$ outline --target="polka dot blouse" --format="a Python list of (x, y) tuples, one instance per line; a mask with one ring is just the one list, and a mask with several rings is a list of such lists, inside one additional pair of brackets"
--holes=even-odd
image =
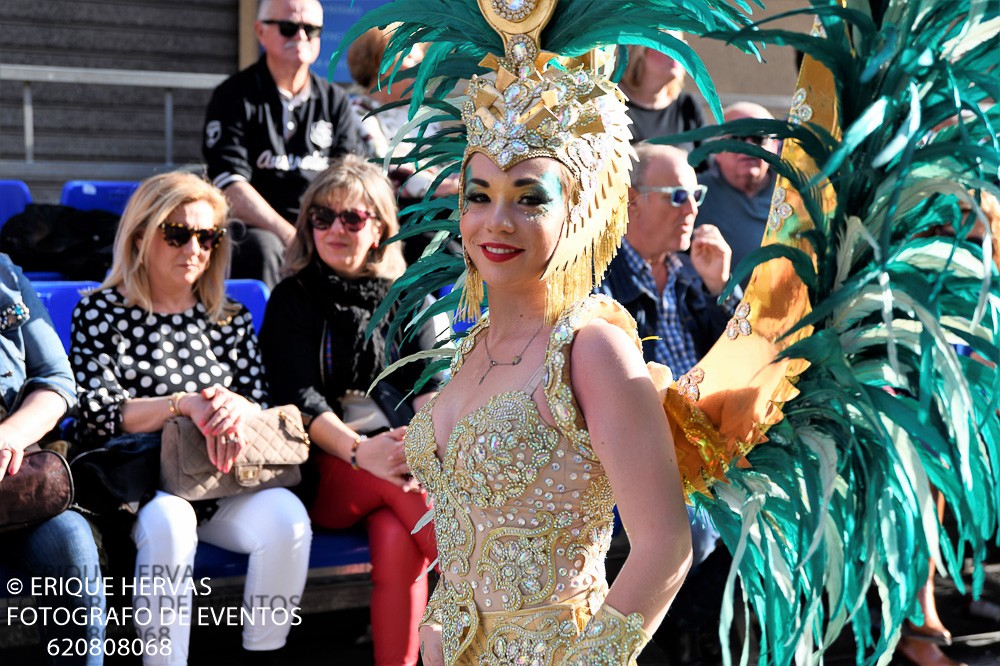
[(151, 314), (139, 307), (129, 305), (116, 289), (110, 288), (83, 297), (73, 314), (70, 357), (78, 385), (83, 436), (92, 443), (99, 443), (122, 434), (121, 404), (131, 398), (168, 396), (179, 391), (195, 391), (218, 384), (257, 403), (267, 402), (261, 361), (250, 313), (242, 306), (232, 318), (222, 323), (212, 323), (201, 303), (184, 312), (173, 314)]

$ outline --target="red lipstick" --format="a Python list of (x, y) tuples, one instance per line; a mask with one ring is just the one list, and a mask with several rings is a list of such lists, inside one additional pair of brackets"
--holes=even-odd
[(501, 243), (484, 243), (479, 246), (485, 258), (496, 263), (502, 263), (511, 260), (523, 252), (521, 249)]

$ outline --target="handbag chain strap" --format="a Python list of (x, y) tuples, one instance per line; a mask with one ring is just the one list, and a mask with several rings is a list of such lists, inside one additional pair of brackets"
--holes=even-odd
[(306, 445), (310, 445), (310, 439), (305, 429), (299, 425), (287, 414), (283, 410), (279, 410), (278, 413), (280, 419), (284, 422), (287, 429), (293, 432), (293, 434), (298, 435)]

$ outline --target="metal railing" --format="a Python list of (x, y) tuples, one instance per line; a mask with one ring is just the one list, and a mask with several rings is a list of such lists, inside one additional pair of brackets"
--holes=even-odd
[[(195, 73), (4, 64), (0, 63), (0, 80), (22, 83), (24, 161), (0, 160), (0, 177), (53, 177), (59, 175), (76, 178), (82, 171), (99, 178), (122, 179), (142, 178), (153, 170), (174, 167), (174, 104), (173, 91), (178, 89), (197, 90), (214, 89), (227, 77), (223, 74)], [(90, 162), (35, 162), (35, 147), (34, 107), (32, 97), (33, 83), (57, 83), (158, 88), (163, 90), (164, 134), (164, 162), (160, 164), (147, 164), (108, 162), (98, 164)], [(790, 103), (790, 95), (748, 95), (724, 93), (720, 95), (723, 105), (742, 99), (756, 102), (773, 109), (786, 110)]]
[(164, 138), (165, 146), (164, 161), (166, 165), (173, 165), (174, 135), (174, 110), (173, 91), (177, 89), (191, 89), (195, 90), (214, 89), (227, 77), (222, 74), (189, 73), (153, 71), (0, 64), (0, 80), (23, 83), (22, 102), (25, 163), (32, 165), (35, 161), (34, 128), (34, 110), (32, 98), (32, 84), (41, 82), (158, 88), (164, 90)]

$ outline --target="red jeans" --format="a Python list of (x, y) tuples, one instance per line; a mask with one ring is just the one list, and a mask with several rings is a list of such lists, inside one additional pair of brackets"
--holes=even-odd
[(377, 665), (416, 665), (419, 652), (418, 624), (427, 604), (428, 592), (426, 578), (418, 579), (438, 555), (432, 525), (427, 525), (416, 535), (409, 534), (417, 522), (429, 509), (424, 492), (404, 492), (398, 487), (361, 470), (353, 470), (349, 464), (332, 455), (320, 453), (316, 459), (320, 475), (319, 491), (310, 512), (313, 522), (321, 527), (335, 529), (347, 528), (364, 519), (371, 555), (373, 588), (371, 604), (371, 616), (375, 661)]

